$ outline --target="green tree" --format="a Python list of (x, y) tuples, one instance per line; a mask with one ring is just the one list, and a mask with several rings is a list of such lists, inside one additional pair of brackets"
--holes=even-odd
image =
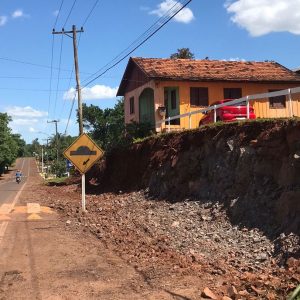
[(29, 154), (29, 156), (34, 156), (35, 154), (39, 154), (39, 153), (41, 149), (41, 144), (39, 142), (38, 138), (37, 138), (33, 140), (31, 144), (28, 145), (27, 150)]
[(89, 131), (92, 137), (102, 148), (106, 150), (116, 146), (124, 143), (125, 132), (124, 109), (124, 101), (120, 99), (113, 108), (107, 108), (103, 110), (97, 106), (92, 105), (88, 106), (85, 104), (83, 104), (83, 118), (84, 128)]
[(12, 138), (14, 139), (17, 144), (18, 148), (18, 152), (17, 155), (18, 157), (22, 157), (26, 155), (26, 142), (22, 139), (20, 134), (12, 134)]
[(153, 132), (151, 124), (134, 122), (125, 125), (124, 110), (124, 100), (122, 99), (117, 102), (114, 108), (101, 109), (97, 106), (92, 105), (88, 106), (83, 103), (83, 118), (84, 128), (89, 131), (90, 136), (97, 142), (97, 144), (106, 151), (108, 151), (113, 148), (122, 146), (126, 146), (133, 142), (135, 139), (140, 138), (153, 134)]
[(6, 166), (12, 165), (18, 155), (19, 148), (17, 142), (14, 138), (8, 125), (11, 120), (11, 118), (5, 113), (0, 113), (0, 173), (1, 175), (4, 171)]
[(170, 57), (172, 59), (194, 59), (195, 57), (193, 53), (191, 52), (189, 48), (179, 48), (176, 53), (171, 54)]

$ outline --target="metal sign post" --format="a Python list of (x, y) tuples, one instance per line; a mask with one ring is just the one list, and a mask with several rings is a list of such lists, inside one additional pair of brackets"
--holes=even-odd
[(85, 190), (85, 174), (82, 174), (82, 208), (83, 212), (86, 212), (86, 205)]

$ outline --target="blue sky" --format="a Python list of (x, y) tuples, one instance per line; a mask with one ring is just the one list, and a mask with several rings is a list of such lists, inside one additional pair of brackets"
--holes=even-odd
[[(14, 132), (19, 132), (28, 143), (37, 137), (41, 140), (54, 133), (54, 124), (48, 124), (47, 120), (59, 119), (58, 129), (62, 134), (65, 130), (71, 107), (72, 90), (75, 86), (75, 78), (70, 79), (73, 62), (72, 40), (66, 36), (54, 35), (51, 90), (50, 85), (52, 43), (53, 37), (51, 33), (62, 0), (41, 1), (35, 0), (0, 0), (0, 112), (6, 112), (14, 118), (11, 127)], [(212, 59), (226, 59), (259, 61), (274, 60), (292, 69), (300, 66), (299, 52), (300, 46), (300, 0), (234, 0), (230, 1), (212, 0), (193, 0), (183, 12), (165, 26), (149, 40), (132, 54), (132, 56), (167, 58), (179, 48), (189, 47), (197, 59), (208, 57)], [(80, 38), (79, 53), (80, 76), (82, 82), (109, 62), (129, 45), (163, 15), (167, 8), (176, 4), (174, 0), (99, 0), (93, 12), (88, 19)], [(102, 108), (113, 107), (117, 100), (115, 94), (128, 60), (126, 60), (89, 85), (84, 92), (84, 103), (97, 105)], [(57, 21), (56, 30), (61, 30), (65, 23), (65, 30), (70, 30), (73, 23), (80, 29), (96, 0), (77, 0), (69, 18), (67, 17), (75, 0), (64, 0)], [(73, 135), (78, 135), (78, 126), (76, 122), (74, 108), (67, 133)], [(60, 72), (58, 65), (61, 57)]]

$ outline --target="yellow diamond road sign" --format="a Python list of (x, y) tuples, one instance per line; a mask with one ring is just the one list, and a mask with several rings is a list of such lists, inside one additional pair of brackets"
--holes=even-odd
[(102, 157), (104, 153), (102, 149), (96, 145), (96, 144), (88, 135), (84, 133), (79, 136), (64, 152), (64, 156), (73, 163), (74, 166), (83, 174), (84, 174), (92, 167), (94, 163)]

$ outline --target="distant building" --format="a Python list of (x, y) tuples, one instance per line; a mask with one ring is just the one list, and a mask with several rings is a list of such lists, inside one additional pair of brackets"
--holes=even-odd
[[(214, 102), (223, 99), (234, 99), (253, 94), (263, 93), (300, 86), (300, 75), (275, 62), (266, 61), (262, 62), (204, 60), (174, 59), (139, 58), (130, 58), (123, 76), (117, 95), (125, 97), (125, 123), (133, 121), (140, 122), (151, 122), (155, 127), (155, 122), (162, 120), (161, 110), (166, 109), (166, 117), (173, 116), (201, 109), (210, 105)], [(288, 107), (285, 96), (280, 96), (253, 103), (257, 117), (288, 117)], [(173, 128), (188, 128), (188, 117), (180, 120), (175, 120), (171, 123)], [(197, 127), (203, 115), (199, 114), (192, 117), (192, 128)], [(293, 106), (294, 115), (300, 116), (300, 101), (294, 101)], [(161, 126), (157, 126), (158, 131)]]

